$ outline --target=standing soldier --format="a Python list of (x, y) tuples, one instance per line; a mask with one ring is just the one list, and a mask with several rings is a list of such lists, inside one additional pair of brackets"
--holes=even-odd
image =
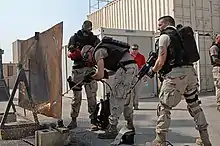
[[(72, 81), (74, 85), (84, 79), (85, 72), (92, 69), (92, 65), (90, 64), (86, 64), (83, 60), (81, 54), (81, 50), (83, 46), (88, 45), (95, 47), (100, 41), (91, 31), (92, 29), (92, 22), (88, 21), (84, 21), (83, 26), (82, 24), (82, 29), (77, 31), (70, 39), (68, 45), (69, 54), (68, 56), (70, 59), (74, 61), (74, 63), (72, 67)], [(97, 83), (94, 79), (93, 81), (87, 83), (83, 83), (78, 86), (75, 88), (73, 88), (74, 97), (73, 98), (71, 106), (72, 106), (71, 110), (71, 114), (72, 120), (68, 126), (69, 129), (73, 129), (77, 127), (77, 117), (78, 117), (81, 104), (82, 96), (82, 86), (84, 85), (87, 97), (88, 103), (88, 111), (90, 114), (89, 118), (91, 119), (91, 129), (94, 130), (98, 130), (95, 114), (93, 114), (95, 110), (97, 102), (96, 101), (97, 91), (98, 87)]]
[(180, 36), (175, 27), (175, 23), (174, 19), (170, 16), (164, 16), (158, 19), (158, 26), (161, 33), (159, 39), (159, 48), (158, 57), (154, 66), (149, 70), (148, 75), (152, 78), (157, 71), (162, 75), (163, 81), (160, 92), (159, 96), (158, 117), (156, 128), (156, 137), (151, 144), (154, 146), (165, 146), (166, 137), (170, 123), (171, 118), (170, 114), (170, 110), (174, 107), (176, 107), (181, 100), (181, 96), (184, 95), (187, 105), (189, 112), (194, 119), (195, 125), (196, 123), (196, 128), (199, 132), (202, 143), (206, 146), (211, 146), (211, 143), (209, 139), (209, 135), (207, 129), (208, 125), (203, 111), (199, 104), (198, 93), (198, 84), (197, 75), (192, 63), (184, 60), (184, 54), (187, 56), (184, 52), (183, 42), (180, 37)]
[[(131, 54), (134, 59), (136, 62), (138, 66), (138, 70), (140, 70), (142, 66), (146, 63), (145, 60), (144, 54), (143, 56), (139, 51), (139, 46), (137, 44), (133, 44), (132, 47), (132, 49)], [(134, 110), (138, 110), (139, 108), (139, 98), (138, 100), (140, 93), (140, 92), (142, 88), (141, 86), (142, 80), (138, 82), (135, 88), (134, 98), (133, 107), (134, 105)]]
[(216, 88), (217, 104), (217, 109), (220, 113), (220, 35), (217, 35), (215, 41), (211, 47), (210, 50), (211, 63), (213, 66), (213, 72), (214, 84)]
[(111, 71), (115, 71), (115, 76), (112, 87), (112, 93), (110, 99), (110, 108), (111, 114), (109, 117), (109, 125), (105, 133), (100, 133), (97, 138), (104, 139), (113, 139), (117, 136), (118, 132), (117, 127), (119, 118), (123, 112), (124, 117), (127, 122), (127, 128), (134, 131), (133, 118), (133, 90), (129, 94), (128, 92), (131, 88), (132, 84), (136, 81), (135, 75), (137, 74), (137, 68), (138, 68), (136, 63), (132, 57), (129, 52), (130, 46), (126, 43), (121, 42), (113, 40), (107, 37), (102, 39), (102, 43), (95, 48), (89, 46), (85, 46), (82, 50), (82, 54), (87, 61), (97, 64), (97, 73), (92, 77), (97, 80), (104, 78), (104, 68)]

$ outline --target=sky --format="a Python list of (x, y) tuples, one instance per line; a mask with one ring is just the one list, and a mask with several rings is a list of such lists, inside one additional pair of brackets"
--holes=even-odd
[[(81, 28), (83, 21), (87, 19), (87, 15), (89, 12), (89, 0), (2, 0), (0, 4), (0, 46), (4, 51), (3, 58), (3, 62), (12, 62), (12, 42), (18, 39), (27, 39), (33, 36), (36, 31), (42, 32), (48, 29), (59, 22), (63, 21), (64, 28), (63, 33), (64, 31), (63, 45), (67, 44), (69, 37), (74, 34), (77, 30)], [(95, 4), (95, 0), (91, 2)]]

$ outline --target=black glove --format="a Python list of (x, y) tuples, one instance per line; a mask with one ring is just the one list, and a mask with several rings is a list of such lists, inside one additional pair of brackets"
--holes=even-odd
[(108, 73), (105, 69), (104, 72), (104, 79), (109, 79)]
[(148, 77), (153, 78), (155, 74), (155, 73), (152, 69), (152, 67), (151, 67), (147, 74), (147, 76), (150, 76)]
[(69, 84), (70, 89), (76, 84), (72, 81), (72, 77), (70, 75), (67, 79), (67, 81)]
[(84, 80), (83, 81), (87, 83), (89, 83), (93, 80), (95, 80), (91, 77), (97, 72), (95, 71), (97, 70), (93, 69), (91, 70), (90, 70), (85, 73)]

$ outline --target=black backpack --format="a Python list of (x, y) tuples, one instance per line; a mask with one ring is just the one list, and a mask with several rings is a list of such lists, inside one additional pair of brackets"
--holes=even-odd
[(185, 55), (184, 56), (184, 62), (189, 63), (193, 63), (199, 60), (200, 58), (200, 57), (197, 47), (196, 41), (195, 41), (193, 29), (189, 26), (185, 26), (181, 27), (177, 29), (181, 37), (183, 42)]
[(101, 130), (102, 130), (106, 129), (109, 124), (109, 117), (111, 113), (110, 112), (110, 102), (109, 104), (110, 93), (107, 93), (106, 95), (107, 99), (100, 99), (100, 101), (96, 106), (96, 108), (94, 114), (95, 114), (97, 118), (96, 120), (97, 124)]

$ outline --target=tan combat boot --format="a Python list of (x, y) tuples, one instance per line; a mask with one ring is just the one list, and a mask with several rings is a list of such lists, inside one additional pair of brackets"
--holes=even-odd
[(157, 132), (156, 137), (152, 142), (152, 145), (150, 146), (166, 146), (166, 142), (165, 144), (166, 140), (166, 133), (158, 133)]
[(196, 144), (200, 146), (212, 146), (212, 145), (209, 139), (209, 135), (207, 130), (199, 130), (200, 137), (196, 139)]
[(118, 134), (117, 126), (115, 125), (109, 125), (109, 126), (105, 132), (106, 133), (102, 133), (98, 134), (98, 138), (101, 139), (115, 139), (115, 138)]
[(76, 118), (74, 117), (73, 116), (72, 120), (67, 127), (67, 128), (71, 130), (71, 129), (75, 129), (77, 126)]

